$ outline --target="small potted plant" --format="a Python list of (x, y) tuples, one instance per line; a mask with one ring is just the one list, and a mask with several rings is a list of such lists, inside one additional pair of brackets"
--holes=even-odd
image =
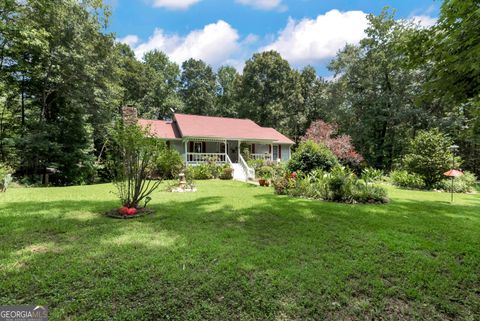
[(258, 173), (259, 175), (259, 182), (260, 186), (269, 186), (270, 184), (270, 180), (272, 177), (273, 171), (272, 167), (268, 166), (262, 166), (259, 171)]

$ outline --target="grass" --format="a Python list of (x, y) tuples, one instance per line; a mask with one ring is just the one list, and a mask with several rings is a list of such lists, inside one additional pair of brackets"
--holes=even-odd
[(478, 195), (456, 195), (454, 205), (448, 204), (450, 194), (389, 189), (392, 202), (387, 205), (347, 205), (276, 196), (268, 189), (230, 181), (198, 182), (198, 192), (181, 194), (157, 191), (150, 206), (156, 210), (156, 215), (133, 220), (117, 220), (105, 217), (100, 214), (118, 205), (111, 185), (50, 188), (11, 189), (0, 197), (0, 304), (43, 304), (48, 306), (51, 320), (87, 319), (92, 320), (334, 320), (478, 320), (480, 316), (480, 199)]

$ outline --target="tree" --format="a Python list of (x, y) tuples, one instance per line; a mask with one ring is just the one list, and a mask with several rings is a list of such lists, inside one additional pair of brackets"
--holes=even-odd
[(159, 51), (156, 50), (145, 53), (144, 57), (144, 65), (146, 76), (148, 80), (146, 87), (146, 92), (142, 100), (142, 107), (139, 111), (140, 115), (148, 118), (163, 119), (172, 114), (170, 109), (176, 110), (182, 107), (177, 92), (180, 82), (180, 67), (175, 63), (170, 61), (167, 55)]
[[(444, 178), (443, 173), (453, 166), (452, 162), (453, 156), (449, 148), (452, 144), (452, 140), (442, 133), (437, 129), (433, 129), (428, 131), (421, 131), (409, 142), (408, 153), (402, 158), (402, 166), (410, 172), (421, 175), (424, 179), (426, 185), (429, 189), (436, 183), (440, 181)], [(458, 157), (455, 161), (457, 166), (461, 165)]]
[[(151, 136), (149, 132), (137, 126), (139, 125), (118, 123), (115, 128), (112, 134), (114, 145), (110, 165), (114, 180), (122, 206), (129, 208), (133, 208), (146, 207), (149, 200), (149, 195), (159, 187), (161, 180), (152, 180), (148, 179), (156, 172), (156, 163), (161, 154), (162, 149), (166, 147), (157, 139)], [(142, 207), (141, 201), (144, 202)]]
[(118, 43), (114, 46), (117, 56), (117, 69), (118, 77), (122, 91), (121, 100), (118, 107), (128, 105), (126, 104), (137, 105), (141, 105), (142, 100), (147, 93), (147, 87), (152, 80), (147, 72), (145, 64), (137, 60), (133, 51), (127, 44)]
[(238, 83), (239, 79), (239, 75), (235, 68), (228, 66), (223, 66), (218, 69), (217, 74), (217, 90), (216, 107), (215, 114), (219, 116), (233, 117), (237, 117), (237, 111), (236, 90)]
[(404, 137), (412, 137), (417, 130), (427, 127), (436, 120), (435, 105), (417, 101), (427, 74), (422, 68), (414, 70), (407, 68), (407, 60), (401, 48), (406, 45), (408, 35), (414, 32), (415, 26), (403, 21), (398, 21), (385, 10), (380, 16), (368, 15), (369, 25), (366, 31), (367, 37), (361, 40), (359, 46), (347, 45), (330, 64), (330, 68), (338, 78), (332, 92), (336, 97), (332, 98), (337, 116), (331, 119), (339, 124), (342, 129), (351, 136), (355, 145), (368, 162), (376, 167), (391, 168), (394, 160), (403, 154), (406, 146)]
[(480, 174), (480, 73), (480, 61), (480, 13), (478, 1), (474, 0), (445, 0), (442, 4), (438, 21), (432, 28), (418, 30), (411, 38), (408, 46), (404, 48), (404, 52), (408, 55), (413, 69), (422, 66), (430, 66), (430, 72), (427, 80), (424, 84), (425, 90), (424, 100), (433, 101), (444, 100), (444, 118), (440, 124), (443, 130), (452, 134), (460, 148), (461, 153), (467, 168)]
[(332, 124), (327, 123), (320, 119), (311, 123), (305, 134), (302, 138), (303, 141), (311, 140), (319, 144), (322, 144), (329, 148), (332, 152), (344, 165), (348, 165), (354, 168), (358, 168), (363, 160), (363, 157), (355, 149), (351, 142), (351, 137), (345, 134), (337, 136), (335, 136), (338, 131), (338, 125), (334, 123)]
[[(297, 108), (303, 108), (303, 104), (298, 73), (294, 72), (287, 61), (282, 58), (278, 52), (271, 51), (254, 54), (252, 58), (247, 61), (239, 84), (238, 93), (239, 99), (241, 103), (239, 107), (239, 116), (251, 119), (263, 126), (272, 127), (276, 128), (288, 135), (294, 134), (298, 132), (297, 119), (300, 110)], [(293, 119), (294, 124), (292, 125), (291, 119)]]
[(180, 88), (179, 93), (184, 105), (183, 112), (199, 115), (213, 115), (214, 113), (216, 88), (216, 82), (215, 75), (211, 67), (201, 60), (189, 59), (182, 64), (182, 70)]
[[(61, 170), (52, 178), (54, 183), (61, 184), (87, 183), (92, 181), (92, 163), (94, 159), (94, 151), (105, 132), (104, 128), (110, 123), (118, 105), (121, 90), (116, 80), (115, 54), (113, 48), (114, 40), (113, 36), (102, 32), (109, 14), (108, 10), (101, 2), (94, 0), (78, 1), (59, 1), (32, 0), (20, 2), (16, 1), (12, 10), (2, 22), (12, 18), (16, 20), (12, 27), (1, 28), (1, 37), (7, 43), (2, 50), (2, 79), (6, 79), (11, 94), (5, 101), (3, 117), (10, 117), (10, 124), (3, 133), (2, 142), (14, 142), (19, 156), (17, 174), (22, 174), (36, 179), (45, 173), (47, 168), (52, 167)], [(2, 117), (2, 124), (7, 120)]]

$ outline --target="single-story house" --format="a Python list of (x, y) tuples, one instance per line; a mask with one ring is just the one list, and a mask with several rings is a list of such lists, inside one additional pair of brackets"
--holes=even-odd
[[(166, 141), (167, 145), (177, 150), (183, 157), (187, 165), (194, 165), (213, 160), (219, 163), (230, 163), (235, 170), (239, 164), (247, 173), (246, 177), (250, 179), (249, 169), (241, 154), (241, 148), (248, 148), (251, 158), (275, 161), (286, 161), (290, 159), (293, 141), (273, 128), (262, 127), (251, 120), (220, 117), (203, 116), (175, 113), (171, 120), (158, 120), (138, 119), (138, 123), (143, 127), (148, 128), (154, 136)], [(123, 107), (124, 117), (136, 118), (136, 109), (132, 107)]]

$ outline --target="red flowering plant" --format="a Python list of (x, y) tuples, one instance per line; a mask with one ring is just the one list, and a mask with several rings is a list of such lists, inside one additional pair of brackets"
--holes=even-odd
[(328, 123), (320, 119), (311, 123), (310, 127), (307, 129), (306, 134), (302, 137), (302, 141), (312, 140), (317, 143), (323, 143), (335, 155), (342, 164), (347, 165), (357, 169), (364, 160), (363, 156), (356, 151), (351, 141), (351, 136), (344, 134), (336, 136), (338, 132), (338, 125), (335, 123)]

